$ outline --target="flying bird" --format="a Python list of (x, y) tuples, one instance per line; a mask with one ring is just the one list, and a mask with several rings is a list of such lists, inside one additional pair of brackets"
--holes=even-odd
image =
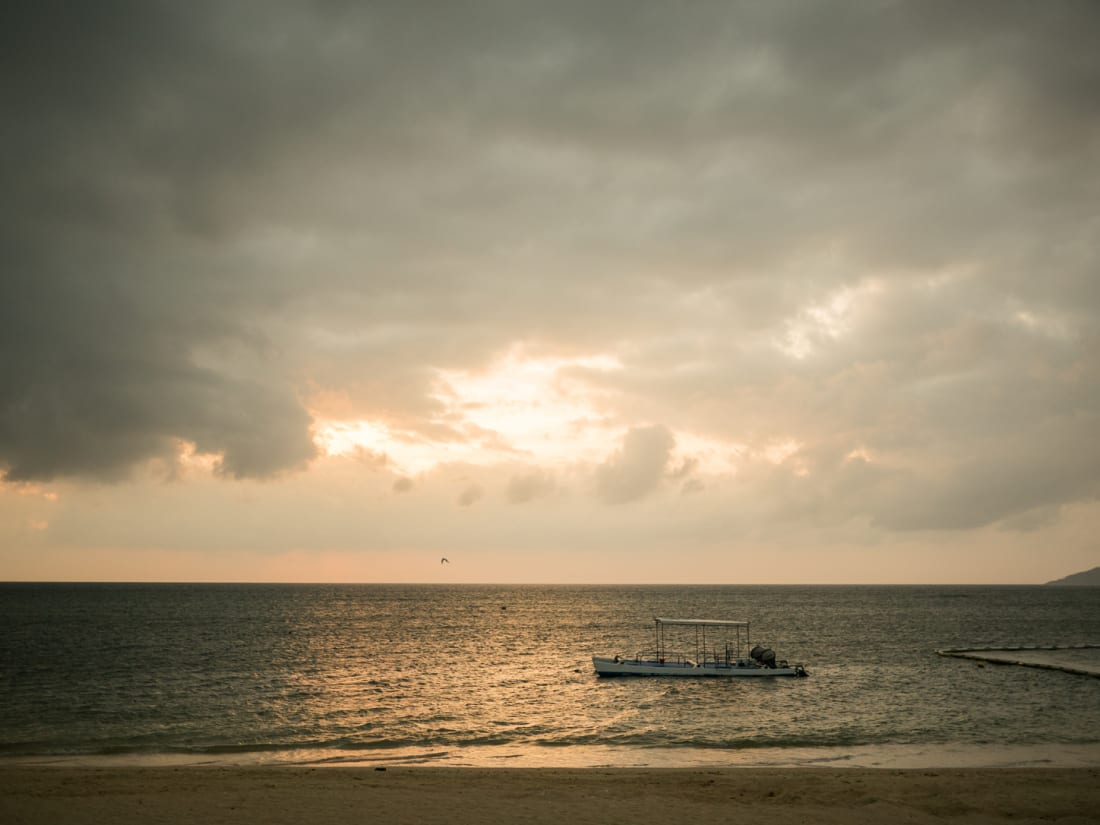
[(444, 564), (449, 564), (449, 560), (445, 557), (442, 557), (440, 561), (441, 565)]

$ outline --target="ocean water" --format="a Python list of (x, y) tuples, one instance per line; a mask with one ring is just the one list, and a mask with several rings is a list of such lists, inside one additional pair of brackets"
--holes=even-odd
[[(318, 764), (383, 763), (510, 765), (916, 764), (952, 762), (987, 764), (1100, 764), (1100, 678), (939, 657), (936, 648), (1100, 644), (1100, 588), (991, 587), (560, 586), (0, 584), (0, 758)], [(809, 679), (601, 679), (592, 671), (592, 654), (632, 653), (651, 645), (654, 615), (749, 620), (754, 638), (810, 671)]]

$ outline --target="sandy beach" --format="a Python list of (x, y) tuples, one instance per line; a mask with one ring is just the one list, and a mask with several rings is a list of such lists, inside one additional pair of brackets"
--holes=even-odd
[(1027, 822), (1100, 823), (1100, 769), (965, 769), (933, 770), (724, 768), (720, 769), (499, 769), (419, 767), (361, 768), (257, 767), (99, 768), (13, 764), (0, 767), (0, 821), (8, 825), (45, 825), (49, 823), (266, 823), (479, 823), (598, 823), (660, 820), (711, 823), (752, 820), (782, 823), (956, 822), (961, 823)]

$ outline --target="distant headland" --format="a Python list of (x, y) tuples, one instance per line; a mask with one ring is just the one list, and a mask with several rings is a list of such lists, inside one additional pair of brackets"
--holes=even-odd
[(1090, 570), (1070, 575), (1047, 583), (1048, 585), (1063, 586), (1100, 586), (1100, 567), (1095, 567)]

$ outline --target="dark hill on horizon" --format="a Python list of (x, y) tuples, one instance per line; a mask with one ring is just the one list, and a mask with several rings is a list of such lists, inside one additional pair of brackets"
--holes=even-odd
[(1095, 567), (1090, 570), (1070, 575), (1047, 583), (1048, 585), (1063, 586), (1100, 586), (1100, 567)]

